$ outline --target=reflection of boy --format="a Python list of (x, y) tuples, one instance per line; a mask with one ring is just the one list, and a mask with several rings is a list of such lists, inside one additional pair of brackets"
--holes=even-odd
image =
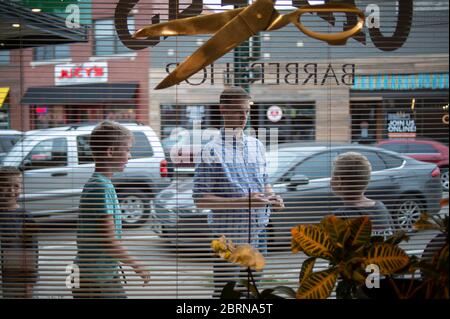
[(22, 190), (22, 174), (16, 167), (1, 167), (0, 172), (0, 251), (2, 269), (2, 288), (3, 298), (32, 298), (33, 292), (33, 288), (37, 280), (38, 260), (38, 249), (35, 234), (35, 225), (31, 217), (26, 211), (20, 208), (17, 202)]
[(375, 201), (366, 197), (364, 193), (370, 181), (371, 173), (371, 165), (367, 158), (360, 153), (352, 152), (348, 152), (335, 157), (331, 182), (332, 189), (335, 194), (340, 197), (344, 203), (344, 207), (335, 210), (335, 214), (347, 217), (369, 216), (372, 222), (372, 229), (374, 234), (383, 235), (390, 235), (393, 231), (393, 223), (391, 215), (385, 206), (381, 201)]
[(131, 267), (144, 280), (144, 285), (148, 283), (150, 275), (148, 271), (130, 255), (121, 243), (122, 225), (121, 213), (116, 192), (111, 180), (113, 173), (122, 171), (129, 160), (132, 143), (132, 135), (129, 130), (117, 123), (109, 121), (104, 121), (95, 128), (90, 137), (90, 145), (95, 163), (95, 171), (84, 187), (80, 201), (80, 212), (78, 220), (77, 239), (77, 246), (78, 250), (76, 261), (80, 270), (80, 288), (74, 288), (73, 293), (75, 298), (125, 298), (125, 294), (119, 272), (119, 262)]

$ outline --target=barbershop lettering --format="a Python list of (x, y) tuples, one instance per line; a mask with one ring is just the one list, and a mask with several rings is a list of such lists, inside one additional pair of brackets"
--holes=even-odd
[[(250, 63), (250, 73), (254, 75), (248, 80), (252, 83), (256, 83), (272, 85), (307, 85), (322, 86), (328, 84), (354, 86), (355, 64), (349, 64), (337, 65), (331, 64), (325, 65), (314, 63), (308, 63), (304, 64), (292, 62), (290, 63), (278, 63), (272, 62), (268, 63), (260, 62)], [(203, 84), (214, 85), (217, 80), (224, 79), (226, 83), (232, 83), (232, 77), (233, 63), (226, 63), (220, 71), (213, 63), (199, 71), (195, 77), (190, 78), (184, 81), (189, 85), (198, 86)], [(168, 63), (165, 68), (166, 73), (169, 74), (174, 70), (179, 63)]]
[[(411, 30), (413, 15), (413, 0), (399, 0), (398, 5), (397, 20), (394, 32), (391, 36), (385, 36), (377, 24), (370, 25), (367, 29), (370, 37), (373, 43), (379, 50), (386, 51), (393, 51), (399, 49), (407, 40)], [(119, 38), (126, 47), (133, 50), (139, 50), (155, 46), (161, 41), (160, 37), (150, 37), (146, 39), (131, 39), (132, 34), (128, 31), (127, 18), (134, 7), (138, 4), (139, 0), (119, 0), (115, 10), (115, 27)], [(203, 10), (203, 0), (192, 0), (191, 5), (180, 12), (178, 0), (169, 0), (168, 14), (169, 20), (184, 18), (200, 15)], [(343, 30), (346, 31), (355, 25), (357, 17), (353, 14), (346, 14), (346, 21), (343, 26)], [(364, 30), (353, 36), (353, 39), (366, 46), (366, 32)], [(222, 6), (233, 4), (241, 6), (249, 4), (245, 0), (222, 0)], [(333, 15), (323, 14), (318, 16), (333, 26), (336, 20)], [(157, 14), (149, 17), (148, 24), (156, 24), (161, 22), (159, 14)], [(293, 0), (293, 6), (298, 8), (310, 4), (305, 0)], [(349, 4), (355, 6), (355, 0), (340, 0), (341, 3)], [(371, 10), (373, 4), (369, 4), (365, 11), (370, 14)], [(383, 6), (383, 2), (379, 1), (378, 6)], [(331, 2), (326, 0), (325, 3)]]

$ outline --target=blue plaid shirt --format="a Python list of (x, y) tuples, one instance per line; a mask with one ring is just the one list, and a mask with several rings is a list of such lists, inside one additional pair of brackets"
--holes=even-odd
[[(230, 131), (222, 129), (221, 133), (203, 147), (200, 158), (197, 162), (195, 173), (193, 195), (194, 199), (199, 198), (207, 194), (228, 198), (237, 197), (248, 197), (249, 192), (264, 192), (266, 184), (268, 184), (267, 165), (265, 155), (265, 147), (258, 139), (244, 134), (240, 140), (235, 138)], [(269, 223), (270, 207), (260, 209), (251, 209), (251, 223), (249, 228), (249, 209), (214, 209), (208, 215), (208, 222), (215, 235), (224, 235), (233, 240), (236, 244), (248, 243), (248, 235), (250, 230), (252, 246), (265, 250), (265, 228)]]

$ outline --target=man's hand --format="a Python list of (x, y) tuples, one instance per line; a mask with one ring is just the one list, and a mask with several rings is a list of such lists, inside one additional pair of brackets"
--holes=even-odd
[(251, 193), (250, 197), (251, 203), (252, 208), (262, 208), (266, 207), (266, 205), (270, 204), (270, 202), (267, 196), (263, 193)]
[(273, 209), (278, 211), (283, 209), (285, 208), (284, 203), (284, 202), (281, 196), (277, 195), (272, 195), (268, 197), (269, 200), (272, 205), (272, 207)]

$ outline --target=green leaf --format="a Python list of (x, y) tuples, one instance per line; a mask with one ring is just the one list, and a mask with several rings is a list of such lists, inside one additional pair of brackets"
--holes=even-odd
[(221, 299), (239, 299), (241, 298), (241, 294), (239, 291), (235, 291), (234, 289), (236, 284), (236, 282), (228, 282), (224, 287), (221, 293)]
[(368, 216), (363, 216), (365, 217), (355, 218), (351, 219), (349, 223), (350, 234), (349, 239), (351, 246), (358, 246), (368, 244), (370, 241), (372, 230), (372, 224)]
[(338, 271), (335, 267), (324, 271), (318, 272), (312, 274), (304, 280), (303, 285), (299, 287), (296, 296), (297, 299), (325, 299), (329, 297), (335, 286), (338, 275)]
[(258, 297), (258, 292), (256, 287), (251, 283), (250, 284), (248, 280), (240, 280), (239, 282), (242, 286), (246, 288), (246, 289), (249, 288), (250, 292), (253, 296)]
[(261, 294), (261, 298), (264, 299), (286, 299), (282, 297), (275, 294), (274, 293), (274, 289), (265, 289)]
[(434, 257), (432, 263), (437, 266), (437, 269), (442, 272), (447, 272), (448, 274), (449, 262), (449, 244), (447, 243), (442, 247), (436, 255), (436, 259)]
[(374, 244), (371, 248), (369, 252), (365, 263), (366, 265), (373, 264), (377, 265), (380, 269), (380, 273), (384, 275), (389, 275), (394, 273), (406, 267), (409, 263), (409, 257), (402, 249), (395, 245), (389, 244)]
[(337, 285), (336, 290), (336, 297), (339, 299), (351, 299), (352, 297), (352, 286), (349, 281), (340, 280)]
[(314, 225), (300, 225), (297, 232), (295, 239), (305, 254), (309, 256), (322, 258), (327, 259), (332, 258), (332, 253), (334, 248), (332, 243), (329, 237), (325, 231), (320, 226)]
[(410, 238), (405, 231), (397, 231), (392, 235), (388, 237), (385, 241), (385, 243), (396, 245), (400, 244), (403, 241), (409, 241)]
[(300, 273), (299, 278), (299, 286), (301, 286), (305, 278), (310, 276), (313, 271), (313, 270), (315, 263), (316, 258), (315, 257), (311, 257), (309, 258), (303, 262)]
[(346, 224), (344, 220), (339, 218), (334, 215), (329, 215), (322, 219), (321, 224), (321, 225), (326, 231), (328, 235), (333, 242), (335, 244), (339, 244), (338, 241), (342, 232), (346, 230)]

